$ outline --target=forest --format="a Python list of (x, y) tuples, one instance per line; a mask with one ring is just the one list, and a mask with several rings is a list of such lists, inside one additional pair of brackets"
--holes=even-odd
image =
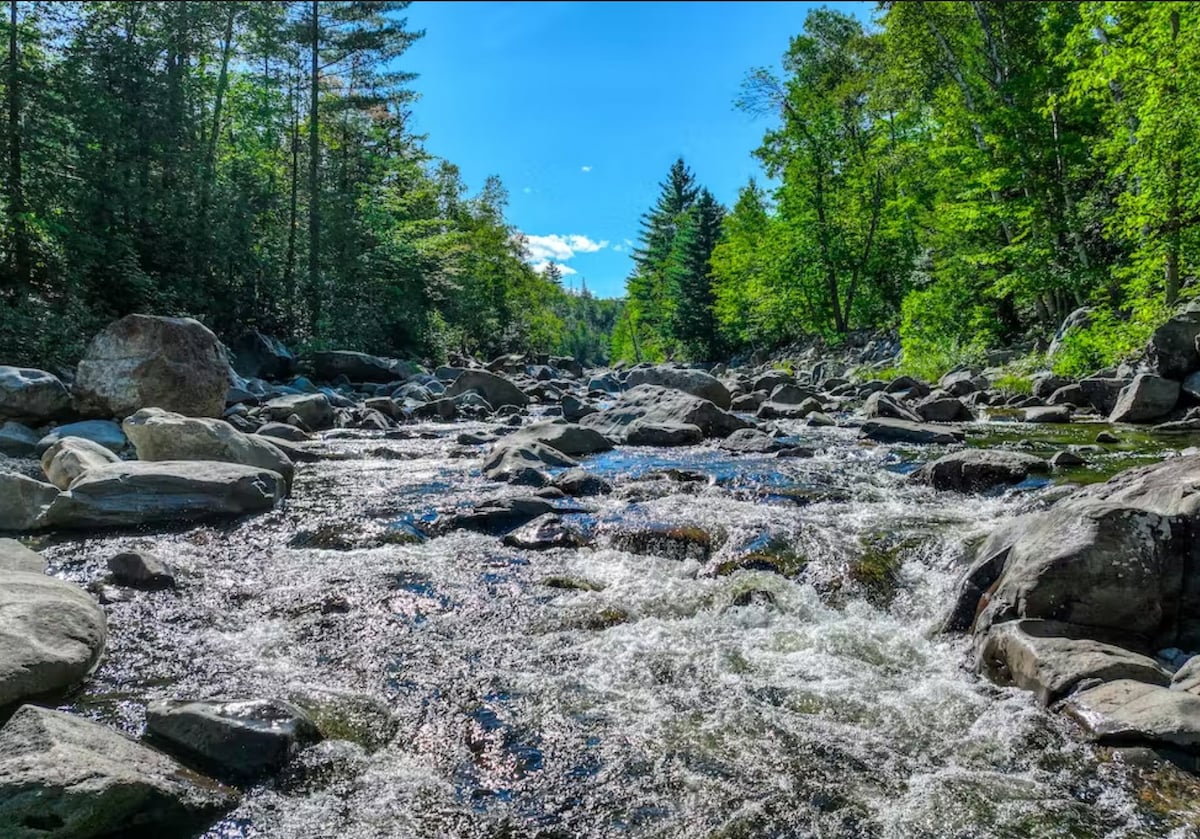
[(764, 179), (746, 184), (731, 210), (717, 205), (682, 160), (671, 168), (656, 204), (647, 212), (628, 290), (628, 309), (614, 336), (613, 354), (622, 359), (713, 358), (815, 338), (836, 344), (856, 329), (897, 329), (902, 340), (904, 371), (933, 378), (957, 366), (982, 363), (987, 349), (1016, 343), (1043, 348), (1070, 313), (1086, 307), (1049, 362), (1062, 374), (1083, 376), (1141, 350), (1150, 332), (1196, 291), (1197, 247), (1200, 243), (1200, 4), (1164, 2), (887, 2), (879, 4), (877, 27), (829, 10), (812, 11), (783, 60), (783, 74), (751, 70), (738, 105), (773, 122), (756, 152)]
[(620, 303), (567, 293), (555, 279), (537, 273), (527, 264), (520, 235), (504, 218), (506, 191), (495, 177), (470, 196), (454, 163), (434, 158), (410, 126), (413, 76), (402, 71), (404, 51), (424, 34), (408, 28), (402, 2), (50, 2), (9, 0), (0, 28), (3, 174), (0, 209), (0, 357), (11, 364), (73, 364), (93, 333), (113, 319), (134, 311), (195, 317), (227, 338), (252, 328), (283, 338), (298, 349), (341, 348), (436, 360), (452, 352), (489, 355), (511, 348), (561, 352), (602, 363)]
[(70, 364), (104, 323), (133, 311), (194, 316), (225, 337), (256, 328), (303, 350), (334, 347), (429, 359), (524, 350), (573, 354), (586, 361), (717, 360), (816, 339), (835, 344), (858, 330), (898, 330), (906, 371), (931, 377), (1009, 344), (1043, 348), (1069, 314), (1086, 307), (1050, 362), (1062, 373), (1079, 376), (1129, 356), (1174, 309), (1194, 294), (1200, 219), (1200, 5), (1168, 2), (883, 2), (871, 24), (825, 9), (810, 12), (777, 71), (749, 68), (737, 106), (770, 125), (755, 154), (762, 172), (725, 208), (681, 159), (672, 164), (645, 215), (624, 302), (568, 293), (552, 269), (541, 274), (528, 264), (520, 232), (505, 218), (506, 188), (494, 177), (471, 195), (454, 163), (433, 156), (410, 124), (415, 97), (402, 55), (423, 33), (407, 27), (404, 2), (60, 2), (9, 0), (1, 25), (0, 357), (13, 364)]

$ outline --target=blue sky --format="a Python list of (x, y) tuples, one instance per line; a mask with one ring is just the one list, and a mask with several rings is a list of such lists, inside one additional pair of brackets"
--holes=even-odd
[(581, 279), (599, 296), (621, 296), (631, 266), (628, 242), (637, 239), (638, 218), (652, 203), (673, 159), (682, 155), (703, 183), (726, 205), (733, 204), (739, 187), (760, 170), (751, 155), (770, 123), (735, 110), (733, 103), (746, 72), (757, 66), (777, 67), (792, 35), (799, 33), (808, 9), (825, 6), (870, 19), (875, 3), (741, 2), (568, 3), (418, 2), (406, 10), (410, 26), (428, 33), (403, 56), (402, 67), (421, 74), (414, 86), (422, 98), (413, 106), (415, 130), (428, 135), (428, 150), (457, 164), (473, 192), (489, 174), (499, 174), (511, 195), (507, 218), (529, 237), (538, 259), (554, 258), (571, 273), (565, 281), (578, 287)]

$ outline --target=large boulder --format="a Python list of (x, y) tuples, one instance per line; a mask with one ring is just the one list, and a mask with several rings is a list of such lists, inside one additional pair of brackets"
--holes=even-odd
[(881, 418), (869, 420), (861, 425), (860, 432), (861, 437), (879, 442), (924, 445), (928, 444), (948, 445), (960, 442), (964, 439), (963, 432), (943, 426), (934, 426), (900, 419)]
[(117, 462), (119, 458), (108, 449), (89, 440), (73, 437), (67, 437), (58, 441), (44, 452), (41, 457), (41, 464), (43, 471), (50, 482), (60, 490), (67, 490), (73, 482), (87, 471)]
[(120, 836), (193, 836), (237, 803), (236, 792), (190, 770), (165, 755), (136, 742), (107, 726), (61, 712), (28, 705), (21, 707), (0, 732), (0, 824), (10, 839), (96, 839)]
[(1110, 422), (1140, 423), (1156, 420), (1171, 412), (1178, 402), (1181, 391), (1180, 382), (1147, 374), (1140, 374), (1121, 390), (1116, 404), (1109, 417)]
[(283, 422), (293, 415), (297, 416), (309, 430), (319, 430), (331, 428), (334, 424), (335, 414), (333, 407), (326, 395), (321, 393), (282, 396), (268, 401), (264, 406), (264, 412), (270, 420)]
[(509, 380), (496, 374), (483, 370), (464, 370), (447, 388), (445, 396), (453, 398), (470, 391), (476, 391), (495, 409), (508, 405), (523, 407), (529, 404), (530, 398)]
[(624, 381), (625, 388), (633, 388), (643, 384), (660, 386), (682, 391), (709, 401), (723, 409), (730, 409), (732, 398), (727, 388), (716, 378), (700, 370), (662, 366), (645, 368), (635, 368), (628, 373)]
[(765, 454), (777, 452), (785, 448), (784, 444), (778, 439), (758, 429), (749, 428), (736, 431), (718, 444), (721, 449), (739, 454)]
[(393, 359), (373, 356), (358, 352), (346, 351), (319, 351), (312, 354), (311, 361), (314, 374), (318, 380), (331, 381), (343, 375), (353, 382), (388, 383), (408, 378), (414, 371), (414, 365)]
[(1168, 685), (1172, 676), (1151, 657), (1091, 638), (1077, 627), (1052, 621), (1022, 620), (1005, 622), (992, 627), (980, 641), (979, 664), (980, 671), (999, 684), (1012, 684), (1034, 693), (1043, 705), (1052, 704), (1083, 682), (1135, 679), (1149, 684)]
[(1111, 377), (1091, 377), (1080, 381), (1079, 385), (1085, 397), (1098, 413), (1104, 416), (1111, 414), (1115, 407), (1122, 391), (1131, 382), (1127, 379)]
[(1077, 720), (1094, 740), (1102, 745), (1122, 746), (1145, 745), (1168, 748), (1194, 754), (1200, 753), (1200, 696), (1187, 691), (1175, 690), (1129, 678), (1105, 683), (1076, 693), (1067, 700), (1064, 706), (1066, 713)]
[(651, 385), (639, 385), (621, 394), (612, 407), (585, 417), (580, 421), (581, 425), (591, 428), (612, 439), (624, 440), (632, 423), (640, 420), (646, 423), (670, 425), (688, 424), (698, 427), (706, 437), (725, 438), (734, 431), (751, 426), (747, 421), (720, 408), (712, 402), (675, 389)]
[(39, 481), (21, 474), (9, 472), (0, 472), (0, 531), (26, 531), (44, 526), (47, 512), (60, 493), (58, 488), (50, 484)]
[(1146, 356), (1151, 368), (1161, 377), (1179, 380), (1200, 369), (1200, 355), (1197, 351), (1197, 339), (1200, 335), (1200, 309), (1189, 309), (1173, 316), (1153, 332), (1146, 349)]
[(172, 318), (132, 314), (113, 323), (94, 337), (78, 367), (74, 389), (78, 409), (83, 413), (121, 419), (144, 407), (155, 406), (189, 416), (220, 417), (226, 406), (226, 396), (231, 382), (230, 369), (222, 346), (213, 333), (199, 322), (189, 318)]
[(290, 703), (278, 700), (195, 701), (177, 700), (157, 700), (148, 704), (146, 712), (146, 735), (157, 743), (162, 743), (185, 758), (198, 759), (203, 765), (213, 767), (217, 776), (237, 781), (250, 781), (283, 767), (304, 745), (318, 741), (321, 736), (315, 725), (303, 711)]
[(982, 546), (964, 580), (948, 628), (974, 627), (980, 634), (998, 623), (1025, 618), (1060, 621), (1094, 632), (1129, 637), (1145, 648), (1200, 648), (1200, 570), (1193, 560), (1194, 535), (1200, 527), (1200, 454), (1125, 471), (1106, 482), (1076, 491), (1045, 511), (1020, 516), (994, 531)]
[(504, 443), (496, 446), (480, 468), (487, 479), (523, 485), (542, 486), (550, 481), (543, 470), (547, 467), (575, 467), (578, 463), (558, 450), (537, 441), (518, 441), (514, 443)]
[(0, 365), (0, 420), (11, 419), (40, 424), (57, 418), (70, 410), (71, 406), (70, 396), (62, 382), (50, 373), (39, 370)]
[(534, 423), (519, 430), (505, 438), (505, 444), (509, 445), (530, 442), (538, 442), (549, 446), (566, 455), (574, 457), (592, 454), (611, 450), (613, 446), (612, 442), (595, 430), (560, 419), (554, 419)]
[(1049, 471), (1049, 465), (1042, 458), (1020, 452), (991, 449), (968, 449), (946, 455), (933, 462), (928, 463), (912, 474), (912, 482), (927, 484), (938, 490), (954, 490), (964, 492), (977, 492), (989, 490), (995, 487), (1019, 483), (1035, 472), (1044, 473)]
[(283, 343), (274, 338), (254, 330), (245, 333), (237, 338), (230, 346), (233, 368), (241, 377), (275, 380), (282, 380), (291, 376), (295, 371), (296, 359)]
[(922, 420), (920, 415), (902, 404), (886, 392), (881, 391), (871, 394), (866, 400), (863, 407), (863, 414), (869, 418), (888, 418), (908, 421), (919, 424)]
[(45, 515), (46, 523), (62, 528), (126, 527), (152, 523), (171, 523), (261, 512), (274, 508), (285, 495), (285, 480), (279, 473), (266, 469), (230, 463), (195, 461), (138, 462), (116, 463), (88, 471), (73, 483), (70, 490), (59, 495)]
[(103, 651), (107, 635), (105, 615), (95, 601), (78, 586), (36, 572), (0, 571), (0, 709), (27, 698), (59, 692), (81, 681), (94, 669)]
[(636, 420), (626, 428), (624, 443), (633, 446), (650, 446), (669, 447), (695, 445), (705, 438), (704, 432), (697, 426), (689, 423), (661, 422), (650, 422), (643, 420)]
[(244, 434), (222, 420), (186, 417), (154, 408), (148, 408), (137, 412), (123, 422), (123, 429), (133, 444), (141, 461), (211, 461), (240, 464), (270, 470), (283, 476), (289, 487), (293, 478), (294, 468), (291, 459), (264, 436)]

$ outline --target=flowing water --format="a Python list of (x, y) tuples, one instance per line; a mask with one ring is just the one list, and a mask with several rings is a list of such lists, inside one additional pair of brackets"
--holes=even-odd
[[(46, 548), (56, 572), (85, 584), (104, 577), (104, 560), (119, 548), (152, 548), (174, 565), (182, 581), (178, 592), (136, 592), (107, 606), (111, 636), (105, 664), (67, 708), (138, 734), (148, 698), (281, 696), (311, 709), (332, 741), (313, 747), (282, 777), (256, 787), (205, 838), (589, 837), (1185, 837), (1193, 835), (1186, 780), (1175, 798), (1122, 761), (1083, 743), (1065, 720), (1040, 709), (1029, 694), (980, 681), (968, 668), (968, 640), (936, 634), (971, 544), (1009, 517), (1042, 504), (1058, 490), (1035, 482), (993, 497), (938, 493), (904, 483), (917, 458), (935, 454), (860, 443), (848, 429), (793, 430), (819, 453), (808, 460), (731, 456), (712, 448), (619, 450), (584, 461), (617, 485), (575, 523), (596, 535), (595, 547), (534, 553), (504, 547), (498, 537), (462, 531), (413, 542), (413, 524), (490, 496), (522, 491), (485, 482), (478, 474), (479, 453), (453, 443), (460, 426), (418, 426), (410, 440), (368, 436), (324, 442), (331, 459), (300, 467), (293, 496), (283, 511), (230, 525), (62, 540)], [(605, 534), (649, 523), (712, 537), (711, 557), (679, 559), (619, 551)], [(1099, 456), (1092, 475), (1153, 455), (1163, 443)], [(992, 423), (986, 436), (1018, 439), (1031, 431)], [(771, 572), (750, 556), (771, 558), (791, 576)], [(1064, 432), (1089, 441), (1096, 429)]]

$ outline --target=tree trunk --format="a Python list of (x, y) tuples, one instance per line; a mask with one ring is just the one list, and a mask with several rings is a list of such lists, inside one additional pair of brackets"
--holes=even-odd
[(320, 226), (318, 106), (320, 69), (319, 64), (319, 0), (312, 0), (311, 6), (310, 53), (311, 66), (310, 75), (309, 152), (309, 302), (310, 334), (315, 334), (322, 315), (322, 293), (320, 279)]
[(18, 0), (10, 0), (8, 104), (9, 166), (8, 189), (9, 213), (12, 226), (12, 273), (16, 289), (27, 289), (31, 282), (31, 261), (27, 227), (22, 165), (21, 92), (19, 43), (17, 31), (18, 17)]
[(229, 3), (224, 27), (221, 63), (217, 83), (211, 131), (205, 158), (201, 200), (201, 222), (207, 229), (208, 211), (215, 178), (215, 161), (220, 131), (224, 95), (228, 84), (228, 70), (232, 49), (234, 29), (238, 8), (236, 3)]

